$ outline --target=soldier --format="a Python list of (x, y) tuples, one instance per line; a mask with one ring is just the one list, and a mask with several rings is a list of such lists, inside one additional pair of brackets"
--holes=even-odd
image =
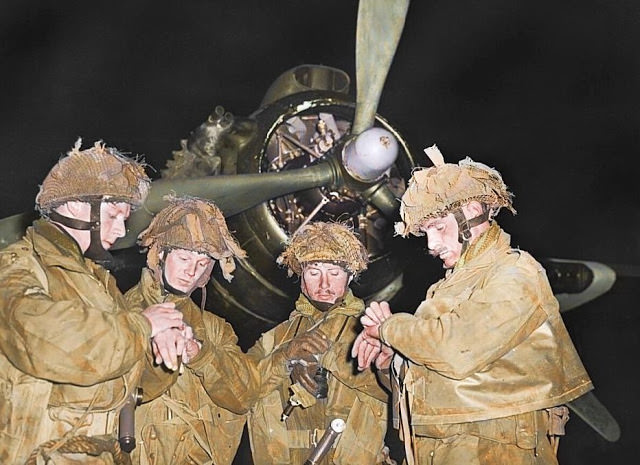
[(426, 235), (429, 253), (443, 260), (446, 276), (428, 289), (426, 297), (414, 313), (392, 313), (387, 302), (372, 302), (361, 320), (365, 328), (355, 341), (353, 353), (358, 355), (360, 367), (368, 366), (372, 359), (382, 369), (391, 367), (393, 389), (400, 420), (399, 425), (405, 445), (407, 463), (454, 464), (557, 464), (556, 453), (558, 435), (564, 434), (564, 424), (568, 418), (565, 404), (592, 389), (592, 384), (578, 356), (559, 313), (559, 305), (552, 292), (544, 268), (527, 253), (510, 247), (510, 238), (493, 219), (502, 206), (513, 211), (511, 194), (496, 170), (467, 158), (456, 164), (446, 164), (435, 146), (426, 151), (435, 166), (414, 171), (400, 208), (402, 223), (396, 224), (399, 235)]
[[(40, 463), (51, 464), (105, 464), (124, 463), (115, 433), (120, 408), (138, 383), (150, 338), (167, 329), (183, 326), (182, 315), (170, 304), (152, 305), (142, 313), (129, 311), (113, 277), (93, 260), (104, 260), (114, 242), (125, 234), (125, 222), (132, 208), (142, 205), (150, 184), (143, 165), (98, 142), (91, 148), (82, 151), (79, 139), (73, 149), (52, 168), (45, 179), (36, 198), (36, 206), (42, 217), (28, 228), (24, 237), (0, 252), (0, 415), (0, 462), (4, 464)], [(168, 347), (161, 342), (158, 348), (165, 352)]]
[[(246, 356), (237, 345), (238, 340), (232, 328), (224, 319), (204, 310), (206, 284), (217, 261), (226, 280), (231, 281), (236, 259), (244, 258), (246, 254), (229, 232), (223, 214), (212, 202), (196, 198), (169, 198), (169, 205), (157, 214), (147, 229), (139, 235), (139, 244), (147, 249), (147, 267), (143, 270), (140, 282), (125, 294), (130, 306), (144, 308), (155, 303), (172, 302), (183, 313), (185, 321), (193, 330), (183, 342), (179, 341), (179, 331), (175, 330), (179, 345), (172, 354), (171, 372), (159, 365), (143, 374), (143, 404), (136, 409), (136, 425), (138, 445), (133, 453), (133, 463), (173, 464), (194, 463), (201, 464), (230, 465), (234, 459), (245, 422), (244, 414), (256, 399), (259, 384), (264, 377), (268, 381), (271, 361), (277, 363), (275, 377), (287, 377), (283, 355), (272, 360), (254, 361)], [(190, 295), (198, 288), (202, 289), (202, 303), (199, 309)]]
[(297, 274), (300, 278), (301, 293), (288, 320), (263, 335), (256, 345), (249, 350), (249, 355), (259, 359), (283, 352), (291, 371), (291, 377), (278, 385), (266, 387), (259, 402), (252, 408), (248, 422), (250, 440), (255, 465), (280, 464), (304, 464), (332, 420), (339, 418), (347, 424), (322, 464), (379, 464), (384, 460), (383, 453), (388, 395), (377, 381), (374, 373), (368, 369), (358, 375), (349, 353), (359, 325), (358, 319), (364, 309), (364, 303), (351, 292), (348, 285), (367, 266), (368, 258), (366, 250), (353, 233), (342, 224), (317, 222), (303, 226), (292, 238), (287, 248), (278, 261), (289, 268), (289, 274)]

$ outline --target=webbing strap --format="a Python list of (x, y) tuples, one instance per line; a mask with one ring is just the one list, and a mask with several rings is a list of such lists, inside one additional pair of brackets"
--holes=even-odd
[[(324, 430), (319, 429), (306, 430), (287, 430), (289, 448), (294, 449), (310, 449), (316, 447), (325, 432)], [(336, 442), (333, 442), (332, 448), (336, 448)]]

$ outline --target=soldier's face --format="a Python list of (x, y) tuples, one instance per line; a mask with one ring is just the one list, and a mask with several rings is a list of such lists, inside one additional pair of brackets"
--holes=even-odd
[(190, 294), (197, 286), (203, 276), (210, 273), (213, 266), (213, 259), (206, 255), (195, 252), (182, 249), (173, 249), (165, 256), (164, 277), (170, 286), (186, 294)]
[(301, 283), (301, 288), (304, 294), (312, 300), (334, 304), (339, 299), (343, 297), (346, 291), (349, 281), (349, 274), (340, 266), (332, 263), (316, 262), (312, 262), (304, 266)]
[(130, 214), (131, 208), (128, 203), (120, 202), (116, 203), (106, 202), (101, 202), (101, 239), (102, 245), (105, 250), (109, 250), (117, 239), (124, 236), (126, 232), (125, 222)]
[(453, 214), (450, 213), (443, 217), (430, 219), (426, 221), (420, 226), (420, 230), (426, 234), (429, 254), (442, 260), (444, 268), (448, 269), (454, 267), (460, 257), (462, 250), (462, 245), (458, 240), (458, 225)]
[[(126, 233), (125, 221), (130, 215), (131, 208), (128, 203), (120, 202), (106, 202), (102, 201), (100, 207), (100, 235), (102, 247), (106, 250), (110, 249), (118, 238), (123, 237)], [(61, 207), (63, 215), (89, 222), (91, 217), (91, 204), (86, 202), (76, 201), (69, 201)], [(89, 230), (78, 230), (67, 228), (70, 234), (75, 238), (83, 253), (89, 248), (91, 241), (91, 234)]]

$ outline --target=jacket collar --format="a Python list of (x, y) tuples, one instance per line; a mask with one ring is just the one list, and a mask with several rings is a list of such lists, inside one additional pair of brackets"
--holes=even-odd
[(89, 260), (84, 257), (78, 243), (68, 234), (47, 220), (39, 219), (34, 222), (31, 228), (27, 231), (27, 235), (31, 241), (35, 252), (46, 266), (58, 266), (73, 271), (86, 272)]
[(468, 270), (490, 266), (495, 260), (496, 255), (503, 253), (510, 248), (510, 235), (503, 231), (495, 221), (489, 229), (482, 234), (476, 241), (469, 245), (467, 249), (453, 269), (448, 272), (447, 276), (453, 272), (460, 270)]
[(182, 296), (175, 295), (167, 292), (157, 279), (156, 281), (154, 274), (150, 269), (146, 267), (142, 269), (140, 284), (140, 290), (145, 300), (144, 301), (158, 303), (168, 301), (178, 304), (191, 298), (190, 296), (180, 295)]

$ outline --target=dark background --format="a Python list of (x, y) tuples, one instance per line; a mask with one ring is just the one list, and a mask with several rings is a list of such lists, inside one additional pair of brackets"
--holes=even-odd
[[(559, 452), (562, 464), (622, 463), (630, 458), (639, 429), (635, 416), (639, 413), (635, 370), (639, 353), (638, 274), (632, 265), (640, 265), (639, 153), (640, 139), (640, 2), (601, 0), (515, 2), (511, 0), (413, 1), (405, 28), (378, 110), (404, 135), (415, 153), (436, 142), (450, 162), (469, 155), (499, 169), (516, 195), (517, 217), (502, 213), (500, 223), (512, 234), (513, 243), (539, 257), (586, 259), (612, 264), (621, 272), (611, 292), (563, 316), (596, 386), (596, 393), (619, 421), (623, 431), (621, 441), (609, 444), (574, 416)], [(219, 104), (235, 115), (246, 116), (256, 110), (268, 86), (281, 72), (302, 63), (318, 63), (345, 69), (353, 78), (357, 2), (348, 0), (266, 1), (41, 1), (3, 0), (0, 9), (0, 151), (3, 169), (0, 173), (0, 218), (32, 209), (38, 186), (53, 164), (82, 136), (86, 146), (99, 138), (126, 152), (143, 155), (159, 171), (180, 143)]]

